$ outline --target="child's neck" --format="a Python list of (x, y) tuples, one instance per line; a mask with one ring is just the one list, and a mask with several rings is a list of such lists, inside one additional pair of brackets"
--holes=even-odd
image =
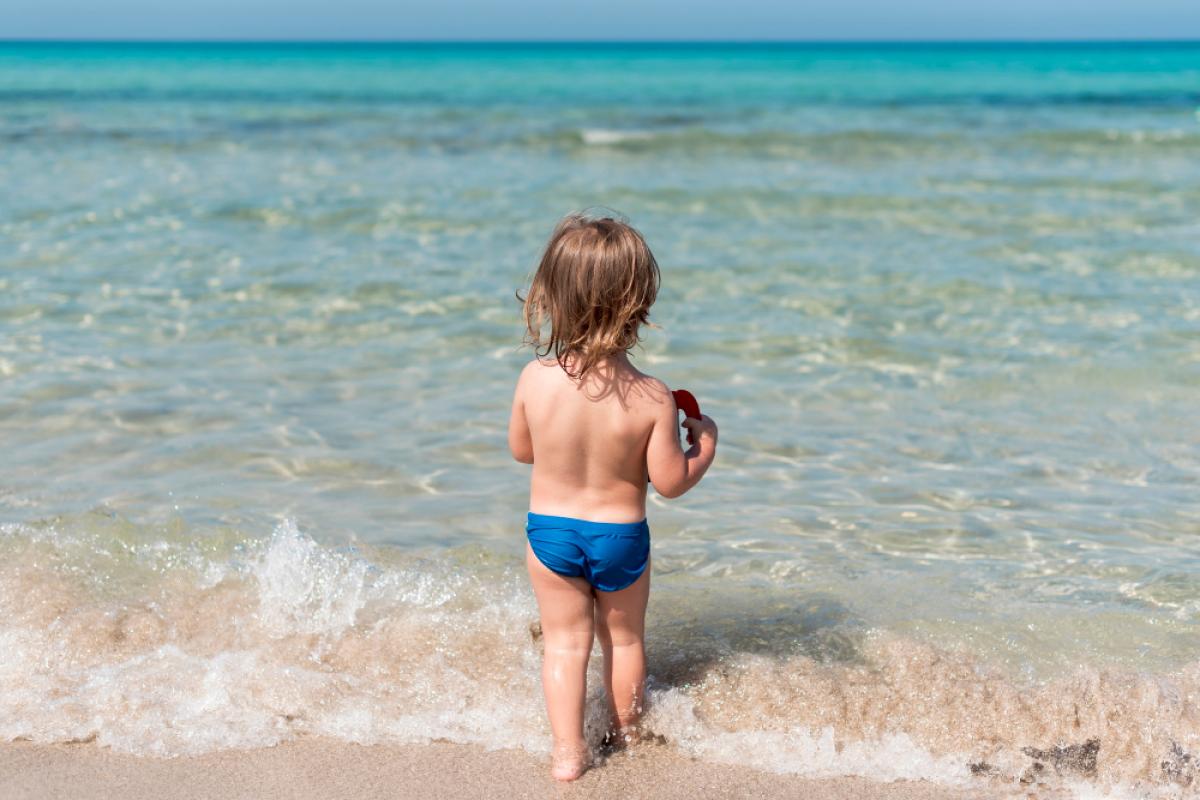
[[(595, 368), (600, 368), (611, 369), (615, 367), (631, 367), (627, 351), (620, 351), (602, 357), (595, 362)], [(578, 364), (578, 356), (574, 353), (568, 354), (565, 360), (567, 365), (573, 370)]]

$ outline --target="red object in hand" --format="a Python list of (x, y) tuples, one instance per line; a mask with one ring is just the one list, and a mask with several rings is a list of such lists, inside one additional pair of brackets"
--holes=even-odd
[[(678, 409), (683, 411), (686, 417), (697, 419), (701, 419), (701, 413), (699, 405), (696, 399), (689, 391), (680, 389), (672, 392), (675, 403)], [(692, 434), (690, 430), (687, 435), (687, 440), (690, 445), (694, 443)]]

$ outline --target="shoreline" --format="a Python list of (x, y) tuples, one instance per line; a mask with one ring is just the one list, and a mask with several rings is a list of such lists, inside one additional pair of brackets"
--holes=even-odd
[(111, 798), (125, 800), (190, 800), (246, 798), (483, 798), (606, 797), (693, 800), (700, 798), (806, 798), (810, 800), (973, 800), (1018, 795), (1010, 788), (959, 789), (920, 781), (877, 782), (857, 777), (814, 779), (693, 760), (667, 748), (649, 747), (614, 756), (569, 785), (553, 782), (544, 759), (519, 750), (487, 750), (478, 746), (439, 742), (410, 745), (360, 745), (319, 737), (307, 737), (267, 748), (221, 751), (193, 757), (159, 758), (117, 753), (95, 743), (45, 744), (23, 741), (0, 743), (0, 795), (7, 800), (48, 800), (66, 797)]

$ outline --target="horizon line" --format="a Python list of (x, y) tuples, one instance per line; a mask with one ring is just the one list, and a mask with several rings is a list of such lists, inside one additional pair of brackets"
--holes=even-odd
[(90, 38), (76, 37), (0, 37), (0, 44), (96, 44), (263, 45), (268, 44), (327, 45), (651, 45), (970, 45), (1176, 44), (1181, 45), (1200, 45), (1200, 37), (1076, 38), (986, 38), (981, 37), (945, 38), (848, 38), (836, 37), (805, 39), (771, 38), (751, 38), (721, 39), (716, 38), (676, 39), (643, 38), (627, 39), (483, 38), (444, 38), (436, 37), (414, 38), (241, 38), (105, 37)]

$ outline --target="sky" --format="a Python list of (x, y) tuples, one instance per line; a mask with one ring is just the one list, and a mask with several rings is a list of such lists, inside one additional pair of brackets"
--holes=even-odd
[(1200, 39), (1200, 0), (749, 0), (407, 0), (94, 0), (0, 0), (0, 39), (439, 40), (947, 40)]

